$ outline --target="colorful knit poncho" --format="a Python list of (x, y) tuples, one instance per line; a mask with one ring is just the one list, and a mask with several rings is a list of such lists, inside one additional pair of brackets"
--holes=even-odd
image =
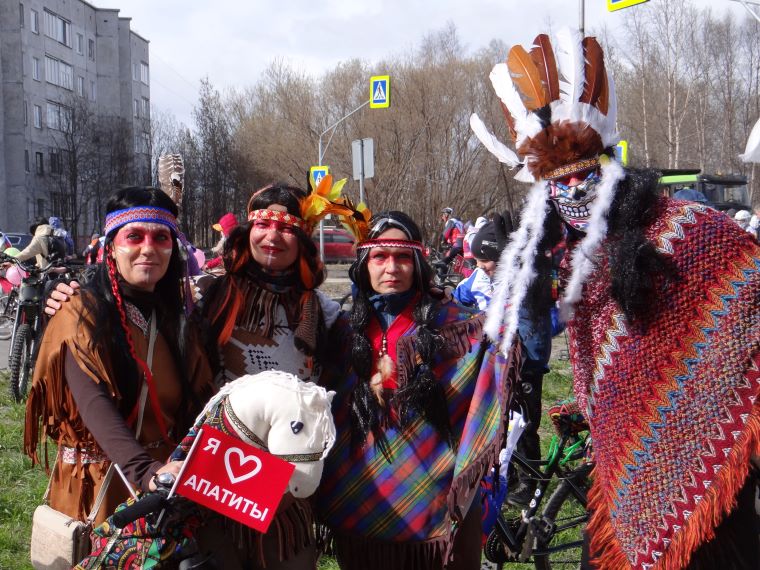
[(596, 463), (590, 501), (592, 517), (588, 528), (599, 569), (678, 569), (686, 566), (695, 550), (713, 536), (714, 530), (732, 506), (748, 474), (750, 455), (760, 452), (760, 403), (756, 400), (760, 385), (760, 245), (723, 214), (697, 204), (662, 199), (656, 220), (646, 232), (647, 239), (676, 266), (678, 278), (660, 288), (660, 293), (651, 301), (646, 328), (631, 326), (610, 296), (606, 260), (602, 258), (585, 286), (583, 297), (569, 326), (576, 395), (583, 408), (589, 411)]
[[(434, 428), (420, 417), (413, 421), (403, 430), (391, 427), (385, 429), (392, 461), (388, 461), (374, 444), (372, 435), (362, 449), (354, 450), (350, 442), (350, 400), (357, 377), (352, 371), (348, 376), (337, 375), (325, 387), (338, 392), (332, 403), (338, 435), (335, 446), (327, 458), (321, 485), (317, 493), (318, 516), (349, 551), (346, 555), (355, 560), (362, 556), (372, 568), (414, 568), (420, 570), (442, 568), (452, 543), (452, 521), (462, 521), (477, 490), (479, 481), (497, 457), (502, 433), (508, 383), (506, 359), (495, 347), (482, 341), (482, 317), (454, 302), (441, 306), (434, 326), (447, 343), (435, 361), (434, 373), (445, 389), (453, 435), (458, 447), (454, 451)], [(415, 329), (414, 325), (397, 341), (398, 386), (403, 386), (415, 365)], [(337, 325), (348, 330), (348, 324), (340, 321)], [(340, 345), (350, 349), (350, 339)], [(347, 361), (346, 349), (342, 358)]]

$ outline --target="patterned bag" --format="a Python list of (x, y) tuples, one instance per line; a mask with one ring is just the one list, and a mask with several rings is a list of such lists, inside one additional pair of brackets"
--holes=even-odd
[(175, 561), (194, 551), (194, 533), (201, 523), (200, 512), (197, 506), (189, 501), (178, 497), (165, 511), (160, 525), (156, 525), (157, 514), (138, 519), (120, 528), (113, 523), (115, 514), (135, 503), (135, 499), (131, 498), (117, 507), (114, 514), (99, 526), (93, 529), (91, 535), (92, 551), (76, 565), (75, 570), (81, 570), (139, 568), (145, 570), (161, 568), (165, 563)]

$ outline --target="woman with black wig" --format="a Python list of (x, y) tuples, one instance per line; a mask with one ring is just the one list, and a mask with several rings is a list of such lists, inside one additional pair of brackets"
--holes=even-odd
[(479, 481), (498, 454), (505, 403), (506, 359), (482, 337), (482, 315), (451, 301), (447, 303), (431, 288), (432, 271), (424, 257), (420, 230), (403, 212), (391, 211), (375, 215), (369, 223), (369, 234), (357, 247), (357, 258), (349, 273), (357, 289), (349, 324), (341, 319), (335, 329), (333, 367), (326, 371), (323, 385), (337, 392), (332, 405), (339, 437), (326, 462), (321, 485), (317, 495), (318, 512), (342, 569), (425, 570), (480, 568), (480, 506), (476, 498)]
[[(193, 328), (186, 317), (186, 262), (181, 258), (176, 205), (162, 192), (152, 188), (131, 187), (117, 191), (107, 204), (104, 257), (93, 279), (51, 319), (42, 341), (27, 406), (24, 442), (26, 452), (38, 463), (37, 447), (41, 438), (48, 436), (59, 446), (48, 498), (51, 507), (82, 521), (89, 515), (112, 461), (119, 466), (131, 484), (145, 492), (152, 488), (153, 475), (166, 471), (177, 472), (178, 464), (165, 464), (174, 447), (213, 390), (210, 370)], [(109, 483), (95, 521), (103, 521), (129, 494), (122, 481)]]
[[(225, 245), (223, 259), (226, 272), (224, 276), (203, 278), (197, 282), (202, 295), (200, 313), (206, 330), (207, 344), (217, 385), (221, 385), (246, 375), (274, 369), (294, 374), (302, 380), (316, 382), (319, 378), (327, 331), (338, 316), (339, 305), (315, 289), (325, 280), (324, 268), (310, 235), (316, 220), (310, 217), (306, 192), (283, 184), (265, 186), (253, 194), (247, 206), (247, 221), (232, 231)], [(223, 568), (315, 569), (317, 559), (313, 512), (308, 499), (298, 499), (286, 494), (267, 533), (263, 534), (232, 520), (213, 515), (199, 537), (202, 547), (217, 552)], [(182, 459), (192, 442), (188, 438), (175, 458)]]

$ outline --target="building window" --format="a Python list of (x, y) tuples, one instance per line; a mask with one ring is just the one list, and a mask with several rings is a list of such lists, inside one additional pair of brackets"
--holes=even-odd
[(150, 134), (149, 132), (143, 132), (142, 135), (142, 143), (143, 153), (145, 154), (149, 154), (150, 152), (151, 143)]
[(33, 33), (39, 34), (39, 14), (36, 10), (32, 9), (30, 12), (30, 28)]
[(63, 105), (53, 102), (47, 102), (47, 124), (48, 128), (64, 131), (69, 131), (71, 119), (71, 109)]
[(74, 195), (72, 194), (60, 192), (51, 192), (50, 194), (52, 215), (56, 216), (63, 219), (73, 219), (75, 210)]
[(25, 23), (24, 20), (24, 7), (23, 3), (19, 3), (19, 26), (23, 28)]
[(25, 148), (24, 155), (25, 170), (28, 174), (30, 171), (30, 161), (29, 150)]
[(45, 35), (53, 39), (66, 46), (71, 47), (71, 23), (52, 12), (46, 10), (44, 11), (45, 21)]
[(69, 90), (73, 90), (73, 70), (72, 66), (64, 62), (46, 55), (45, 58), (46, 78), (47, 82), (64, 88)]
[(37, 175), (44, 175), (44, 160), (42, 152), (35, 152), (35, 171)]
[(50, 150), (49, 161), (50, 170), (51, 174), (61, 175), (63, 171), (61, 157), (60, 153), (56, 150)]
[(91, 80), (90, 83), (90, 100), (95, 101), (96, 99), (96, 85), (95, 81)]
[(144, 118), (148, 119), (150, 116), (150, 102), (148, 98), (143, 97), (142, 100), (142, 114)]
[(76, 50), (78, 54), (83, 55), (84, 53), (84, 38), (83, 34), (77, 33), (76, 36)]
[(93, 39), (89, 39), (88, 42), (88, 58), (93, 61), (95, 60), (95, 42)]
[(140, 106), (139, 100), (134, 98), (133, 103), (133, 115), (135, 118), (139, 118), (140, 114), (139, 112)]
[(25, 99), (24, 104), (24, 109), (23, 113), (24, 123), (25, 126), (28, 125), (28, 103)]
[(39, 81), (41, 80), (40, 73), (40, 61), (37, 57), (32, 57), (32, 75), (33, 79)]
[(78, 96), (83, 97), (84, 97), (84, 78), (80, 76), (79, 75), (76, 79), (76, 92)]
[(42, 128), (42, 111), (41, 106), (35, 104), (33, 107), (33, 121), (34, 127), (38, 128)]
[(143, 62), (140, 63), (141, 75), (141, 82), (147, 85), (149, 84), (149, 67), (147, 63)]
[(132, 65), (132, 78), (135, 82), (140, 80), (140, 77), (139, 64), (135, 62)]

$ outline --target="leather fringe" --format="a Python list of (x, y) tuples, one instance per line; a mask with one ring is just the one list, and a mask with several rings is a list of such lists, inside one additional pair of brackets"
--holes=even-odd
[[(672, 542), (654, 566), (653, 570), (679, 570), (686, 567), (697, 548), (715, 536), (715, 530), (729, 512), (735, 507), (737, 495), (742, 488), (749, 473), (751, 456), (760, 454), (760, 398), (755, 403), (744, 429), (726, 462), (681, 530), (673, 538)], [(595, 479), (589, 494), (588, 507), (591, 513), (587, 529), (590, 537), (590, 551), (596, 554), (591, 562), (606, 570), (627, 569), (631, 566), (617, 539), (603, 495)]]
[(255, 558), (262, 569), (266, 567), (264, 543), (273, 541), (276, 543), (279, 561), (288, 560), (316, 541), (314, 530), (314, 515), (308, 499), (297, 499), (283, 511), (277, 513), (267, 533), (263, 534), (235, 521), (225, 518), (225, 527), (228, 532), (233, 544), (240, 550), (246, 552), (248, 558)]
[(332, 540), (334, 553), (342, 570), (388, 570), (404, 568), (412, 568), (416, 570), (442, 570), (447, 559), (447, 552), (454, 540), (448, 533), (442, 537), (426, 541), (412, 542), (395, 542), (377, 541), (357, 536), (336, 534)]
[[(467, 354), (472, 348), (472, 339), (481, 339), (485, 316), (482, 312), (472, 318), (462, 321), (455, 322), (437, 329), (435, 333), (442, 337), (444, 342), (444, 359), (455, 358), (460, 358)], [(405, 385), (410, 376), (414, 374), (416, 367), (420, 362), (415, 346), (417, 338), (416, 334), (401, 337), (398, 341), (396, 362), (397, 370), (397, 378), (399, 386)]]

